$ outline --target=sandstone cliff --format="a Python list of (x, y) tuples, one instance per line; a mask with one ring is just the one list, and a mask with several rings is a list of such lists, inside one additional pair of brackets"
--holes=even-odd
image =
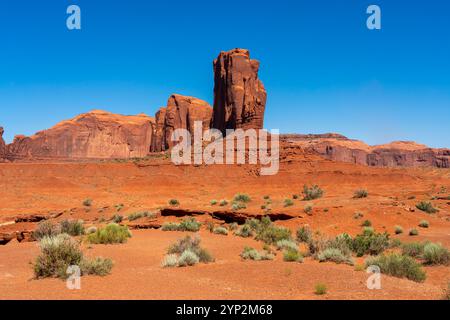
[(13, 159), (34, 158), (120, 158), (143, 157), (148, 154), (153, 132), (154, 119), (145, 115), (129, 116), (119, 115), (96, 110), (62, 122), (50, 129), (39, 132), (30, 137), (16, 136), (13, 143), (7, 146), (8, 157)]
[(6, 156), (6, 145), (4, 140), (3, 137), (4, 130), (3, 127), (0, 127), (0, 161), (2, 161)]
[(248, 50), (240, 49), (236, 49), (226, 52), (221, 52), (218, 57), (214, 62), (214, 78), (215, 82), (214, 93), (214, 110), (213, 114), (212, 127), (218, 129), (224, 133), (226, 129), (234, 129), (238, 128), (247, 129), (262, 129), (267, 95), (264, 86), (258, 77), (259, 63), (257, 60), (251, 60), (250, 55)]

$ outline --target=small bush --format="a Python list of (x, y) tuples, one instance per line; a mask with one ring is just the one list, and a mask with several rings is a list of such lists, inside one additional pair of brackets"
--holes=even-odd
[(194, 218), (190, 217), (190, 218), (183, 219), (179, 226), (178, 230), (181, 231), (186, 231), (195, 232), (199, 231), (201, 224)]
[(93, 200), (88, 198), (89, 199), (86, 199), (82, 202), (83, 206), (89, 207), (92, 206)]
[(161, 265), (165, 268), (168, 267), (176, 267), (178, 264), (178, 256), (175, 254), (169, 254), (164, 257), (164, 258)]
[(61, 231), (60, 226), (56, 225), (54, 225), (51, 221), (45, 220), (38, 224), (37, 228), (33, 233), (33, 238), (37, 240), (39, 240), (45, 237), (48, 237), (55, 236), (61, 233)]
[(419, 235), (419, 233), (417, 229), (414, 228), (410, 230), (409, 233), (410, 236), (415, 236)]
[(365, 216), (360, 212), (356, 212), (353, 217), (356, 221), (357, 220), (362, 218)]
[(427, 243), (424, 247), (423, 253), (423, 257), (425, 264), (434, 265), (447, 265), (450, 261), (450, 253), (448, 249), (444, 248), (441, 244), (433, 243)]
[(395, 226), (395, 234), (402, 234), (403, 232), (403, 228), (400, 226)]
[(114, 206), (117, 212), (121, 211), (124, 207), (124, 204), (117, 204)]
[(419, 257), (423, 256), (424, 249), (425, 245), (425, 243), (413, 242), (409, 243), (406, 243), (402, 245), (402, 253), (403, 255), (407, 255), (413, 257)]
[(327, 288), (325, 284), (319, 283), (317, 285), (316, 283), (315, 290), (315, 294), (318, 295), (325, 295), (327, 292)]
[(119, 225), (114, 223), (110, 223), (105, 227), (97, 230), (97, 232), (88, 235), (87, 240), (89, 243), (96, 244), (105, 244), (126, 243), (127, 239), (131, 237), (131, 234), (128, 227)]
[(219, 205), (223, 207), (224, 206), (228, 205), (228, 201), (226, 200), (221, 200), (219, 204)]
[(270, 198), (270, 196), (268, 195), (266, 195), (264, 196), (263, 197), (264, 200), (269, 200)]
[(188, 249), (183, 252), (178, 260), (178, 266), (182, 267), (187, 266), (192, 266), (200, 262), (200, 260), (196, 253)]
[(244, 260), (253, 260), (257, 261), (262, 260), (273, 260), (274, 256), (270, 253), (266, 251), (259, 252), (255, 249), (250, 247), (245, 247), (243, 251), (240, 255)]
[(309, 201), (310, 200), (314, 200), (322, 197), (324, 192), (323, 191), (319, 186), (315, 185), (308, 187), (306, 184), (303, 189), (303, 193), (304, 197), (303, 200)]
[(216, 200), (211, 200), (210, 203), (210, 205), (214, 206), (219, 202)]
[(93, 275), (104, 276), (109, 275), (113, 266), (113, 263), (111, 259), (106, 259), (99, 257), (98, 257), (92, 260), (88, 260), (84, 259), (81, 261), (80, 268), (83, 275)]
[(419, 227), (424, 228), (429, 228), (429, 222), (425, 220), (423, 220), (419, 223)]
[(435, 208), (433, 206), (431, 202), (427, 202), (423, 201), (416, 205), (416, 208), (427, 213), (432, 214), (437, 212), (439, 211)]
[(304, 212), (309, 215), (312, 213), (313, 207), (313, 206), (309, 204), (304, 207)]
[(180, 202), (176, 199), (170, 199), (168, 202), (169, 205), (172, 206), (179, 206)]
[(208, 221), (207, 223), (206, 221), (206, 228), (211, 234), (214, 230), (215, 226), (213, 222)]
[(148, 212), (137, 212), (133, 213), (129, 215), (128, 216), (128, 221), (134, 221), (142, 218), (147, 216), (148, 214)]
[(292, 205), (294, 205), (294, 201), (293, 203), (292, 199), (285, 199), (283, 203), (284, 203), (284, 207), (294, 206)]
[(389, 247), (389, 235), (386, 233), (383, 234), (366, 231), (356, 236), (353, 241), (352, 248), (359, 258), (360, 257), (366, 254), (377, 255), (381, 253)]
[(240, 202), (247, 203), (251, 201), (251, 197), (249, 195), (241, 193), (237, 193), (239, 194), (236, 194), (233, 200), (235, 202)]
[(179, 229), (179, 224), (177, 223), (171, 222), (167, 222), (163, 224), (161, 228), (162, 231), (178, 231)]
[(234, 222), (230, 224), (228, 228), (229, 230), (234, 231), (238, 229), (239, 225), (235, 222)]
[(295, 200), (299, 199), (299, 195), (297, 194), (295, 194), (291, 197)]
[(90, 227), (86, 229), (86, 234), (89, 234), (87, 235), (97, 232), (98, 228), (97, 230), (97, 227), (93, 226)]
[(302, 226), (297, 230), (296, 235), (297, 241), (301, 243), (308, 243), (311, 241), (312, 237), (312, 233), (309, 227), (305, 226)]
[(366, 267), (370, 266), (375, 265), (379, 267), (382, 273), (401, 278), (406, 278), (417, 282), (421, 282), (425, 280), (426, 276), (419, 263), (417, 263), (412, 257), (407, 256), (394, 253), (389, 255), (383, 255), (375, 257), (369, 257), (366, 261)]
[(76, 220), (64, 220), (60, 222), (60, 227), (61, 233), (66, 233), (72, 236), (76, 236), (83, 235), (85, 232), (83, 224), (83, 221), (79, 220), (75, 221)]
[(338, 249), (336, 248), (328, 248), (318, 253), (317, 258), (320, 262), (331, 261), (339, 264), (342, 263), (353, 265), (353, 262), (351, 258), (347, 256)]
[(372, 225), (371, 221), (370, 220), (366, 220), (360, 225), (363, 227), (371, 227)]
[(123, 220), (123, 216), (117, 214), (112, 217), (112, 222), (118, 224), (120, 224)]
[[(195, 237), (191, 238), (190, 236), (186, 236), (170, 246), (167, 251), (168, 254), (182, 255), (184, 252), (189, 251), (194, 253), (198, 258), (200, 262), (204, 263), (208, 263), (214, 261), (214, 259), (208, 251), (200, 247), (200, 243), (201, 241), (199, 237)], [(192, 257), (186, 257), (187, 261)], [(178, 262), (180, 266), (180, 261), (178, 261)], [(184, 264), (183, 260), (181, 263)], [(180, 258), (179, 260), (181, 260), (181, 256)]]
[(246, 203), (238, 202), (234, 202), (231, 207), (233, 211), (237, 211), (242, 209), (246, 209), (248, 207), (244, 204)]
[(240, 227), (233, 233), (237, 236), (239, 236), (245, 238), (251, 237), (253, 236), (253, 232), (251, 228), (248, 224), (245, 224)]
[(360, 190), (356, 190), (354, 194), (354, 198), (364, 198), (368, 197), (368, 191), (364, 189), (358, 189)]
[(288, 240), (292, 239), (291, 232), (289, 229), (283, 227), (279, 227), (272, 224), (269, 225), (269, 226), (261, 228), (257, 231), (256, 240), (262, 241), (268, 244), (274, 244), (281, 240)]
[(402, 246), (402, 242), (398, 239), (393, 239), (390, 241), (389, 248), (400, 248)]
[(290, 240), (285, 240), (285, 239), (276, 242), (276, 246), (278, 250), (282, 250), (287, 249), (291, 250), (298, 251), (298, 247), (296, 243), (294, 241)]
[(303, 261), (302, 257), (303, 258), (297, 249), (295, 249), (289, 248), (285, 250), (283, 254), (283, 260), (287, 262), (301, 262)]
[(215, 229), (214, 227), (213, 233), (215, 234), (224, 235), (228, 235), (228, 230), (226, 228), (222, 227), (216, 227)]

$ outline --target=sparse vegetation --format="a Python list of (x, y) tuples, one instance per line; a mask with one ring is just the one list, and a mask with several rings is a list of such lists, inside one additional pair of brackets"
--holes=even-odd
[(395, 226), (395, 234), (402, 234), (403, 232), (403, 228), (400, 226)]
[(126, 243), (127, 239), (131, 237), (131, 233), (126, 226), (121, 226), (114, 223), (110, 223), (106, 227), (98, 229), (95, 233), (89, 234), (87, 238), (87, 241), (92, 244), (107, 244)]
[(297, 194), (295, 194), (291, 197), (295, 200), (299, 199), (299, 195)]
[(175, 254), (169, 254), (165, 256), (162, 262), (162, 267), (166, 268), (167, 267), (174, 267), (178, 265), (178, 256)]
[(243, 193), (240, 193), (236, 194), (233, 200), (234, 202), (238, 202), (249, 203), (251, 201), (251, 197), (248, 195)]
[(228, 228), (230, 231), (234, 231), (238, 229), (239, 225), (235, 222), (234, 222), (230, 224)]
[(117, 204), (114, 206), (117, 212), (121, 211), (124, 207), (124, 204)]
[(301, 262), (303, 261), (303, 257), (302, 256), (299, 252), (298, 249), (288, 248), (283, 252), (283, 260), (287, 262)]
[(284, 250), (286, 249), (298, 251), (298, 247), (296, 243), (294, 241), (290, 240), (284, 240), (286, 239), (282, 240), (281, 240), (276, 243), (276, 246), (278, 250)]
[(425, 244), (426, 243), (412, 242), (410, 243), (406, 243), (402, 245), (402, 253), (403, 255), (407, 255), (413, 257), (422, 257), (423, 255)]
[(210, 203), (210, 205), (214, 206), (217, 205), (218, 201), (216, 200), (211, 200)]
[(228, 230), (224, 227), (220, 227), (222, 226), (218, 227), (217, 227), (213, 229), (213, 233), (215, 234), (222, 235), (228, 235)]
[(178, 230), (179, 231), (186, 231), (195, 232), (199, 231), (201, 224), (195, 218), (191, 217), (188, 218), (184, 219), (183, 219), (179, 225)]
[(282, 227), (277, 226), (272, 223), (269, 217), (263, 217), (259, 225), (256, 229), (256, 235), (255, 239), (264, 242), (268, 244), (275, 244), (281, 240), (288, 240), (292, 239), (291, 232), (288, 228)]
[(424, 228), (429, 228), (429, 222), (426, 220), (422, 220), (421, 222), (420, 220), (419, 227)]
[(342, 263), (353, 265), (353, 260), (349, 256), (344, 254), (340, 249), (334, 248), (328, 248), (318, 253), (317, 258), (320, 262), (331, 261), (339, 264)]
[(366, 267), (370, 266), (375, 265), (379, 267), (382, 273), (401, 278), (406, 278), (417, 282), (421, 282), (426, 279), (426, 275), (419, 264), (412, 258), (408, 256), (394, 253), (387, 255), (382, 255), (375, 257), (369, 257), (366, 261)]
[(313, 207), (311, 204), (309, 204), (304, 207), (304, 212), (309, 215), (312, 213)]
[(312, 237), (312, 233), (309, 227), (307, 226), (302, 226), (297, 230), (296, 235), (297, 241), (301, 243), (308, 243), (311, 241)]
[(221, 200), (219, 204), (221, 207), (226, 206), (228, 205), (228, 201), (226, 200)]
[(87, 235), (94, 233), (98, 230), (97, 227), (93, 226), (90, 226), (90, 227), (86, 229), (86, 234), (89, 234)]
[(293, 203), (292, 199), (287, 198), (283, 200), (284, 207), (294, 206), (292, 205), (294, 205), (294, 201)]
[(448, 265), (450, 261), (450, 254), (449, 250), (444, 247), (440, 244), (430, 242), (424, 245), (423, 254), (424, 263), (430, 265)]
[(200, 246), (201, 239), (198, 237), (191, 238), (190, 236), (186, 236), (170, 246), (167, 251), (167, 254), (164, 259), (162, 263), (162, 267), (173, 267), (177, 266), (181, 267), (194, 265), (200, 262), (205, 263), (213, 262), (214, 259), (209, 252)]
[(303, 192), (304, 198), (302, 199), (308, 201), (317, 199), (322, 197), (324, 192), (323, 191), (318, 185), (314, 185), (310, 187), (309, 187), (306, 185), (304, 185)]
[(139, 211), (141, 212), (136, 212), (129, 215), (128, 218), (128, 219), (130, 222), (133, 221), (146, 217), (151, 218), (156, 218), (156, 215), (157, 214), (146, 211)]
[(360, 212), (356, 212), (353, 217), (356, 221), (357, 220), (362, 218), (365, 216)]
[(318, 283), (317, 285), (316, 283), (315, 290), (315, 294), (318, 295), (325, 295), (327, 293), (327, 289), (326, 285), (322, 283)]
[(368, 191), (364, 189), (358, 189), (360, 190), (356, 190), (354, 194), (354, 198), (358, 199), (363, 198), (369, 197), (368, 196)]
[(233, 211), (237, 211), (242, 209), (246, 209), (247, 208), (245, 204), (245, 203), (240, 202), (237, 202), (233, 203), (231, 208), (232, 208)]
[(33, 233), (33, 238), (37, 240), (39, 240), (47, 236), (55, 236), (61, 233), (61, 230), (59, 225), (54, 225), (51, 221), (45, 220), (38, 224), (37, 228)]
[(366, 254), (377, 255), (381, 253), (389, 247), (389, 234), (385, 233), (381, 234), (381, 233), (370, 232), (364, 231), (363, 233), (358, 235), (353, 239), (352, 248), (358, 257), (360, 257)]
[(87, 207), (91, 207), (93, 202), (93, 200), (89, 198), (87, 199), (86, 199), (82, 202), (83, 206)]
[(410, 230), (409, 233), (410, 236), (415, 236), (419, 235), (419, 233), (417, 229), (414, 228)]
[(363, 227), (370, 227), (372, 226), (372, 222), (370, 220), (366, 220), (360, 225)]
[(90, 260), (83, 259), (81, 262), (80, 267), (82, 274), (104, 276), (109, 275), (113, 266), (113, 261), (110, 259), (106, 259), (99, 257), (96, 258), (92, 260)]
[(180, 204), (180, 202), (176, 199), (170, 199), (168, 202), (169, 205), (172, 206), (179, 206)]
[(432, 214), (438, 212), (439, 210), (433, 207), (433, 206), (431, 202), (428, 202), (422, 201), (416, 205), (416, 208), (427, 213)]
[(178, 266), (182, 267), (187, 266), (192, 266), (200, 262), (200, 260), (196, 253), (188, 249), (184, 251), (183, 251), (178, 260)]
[(260, 252), (253, 248), (249, 247), (245, 247), (243, 251), (240, 255), (244, 260), (253, 260), (257, 261), (264, 260), (272, 260), (274, 259), (274, 255), (264, 250)]
[(248, 224), (245, 224), (241, 226), (233, 233), (237, 236), (239, 236), (245, 238), (251, 237), (253, 236), (253, 232), (251, 228)]
[(161, 228), (162, 231), (178, 231), (179, 228), (179, 224), (177, 223), (171, 222), (167, 222), (163, 224)]
[(118, 224), (120, 224), (123, 220), (123, 216), (116, 214), (112, 217), (112, 222)]
[(71, 236), (76, 236), (83, 235), (85, 232), (83, 224), (83, 221), (79, 220), (64, 220), (60, 222), (60, 229), (61, 233), (65, 233), (70, 235)]

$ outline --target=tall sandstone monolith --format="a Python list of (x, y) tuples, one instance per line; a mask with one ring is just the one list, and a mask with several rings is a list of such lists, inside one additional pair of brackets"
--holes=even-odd
[(224, 135), (227, 129), (263, 129), (264, 116), (267, 94), (263, 84), (258, 77), (259, 65), (259, 61), (250, 59), (249, 51), (244, 49), (235, 49), (227, 52), (221, 52), (218, 57), (214, 62), (214, 77), (215, 81), (214, 92), (214, 106), (212, 123), (212, 127), (220, 130)]
[(6, 157), (6, 145), (4, 140), (3, 137), (4, 130), (3, 127), (0, 127), (0, 161)]

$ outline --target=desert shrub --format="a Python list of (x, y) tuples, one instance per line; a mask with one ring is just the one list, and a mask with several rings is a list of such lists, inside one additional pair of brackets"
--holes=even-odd
[(304, 212), (309, 215), (312, 213), (313, 207), (311, 204), (309, 204), (304, 207)]
[(238, 229), (239, 225), (235, 222), (234, 222), (230, 224), (228, 228), (229, 230), (234, 231)]
[(287, 248), (289, 249), (284, 250), (283, 255), (283, 260), (287, 262), (301, 262), (303, 261), (303, 257), (302, 256), (297, 249)]
[(128, 219), (130, 222), (133, 221), (140, 219), (147, 216), (149, 214), (146, 212), (134, 212), (136, 213), (131, 213), (133, 214), (128, 215)]
[(375, 265), (379, 267), (382, 273), (401, 278), (406, 278), (417, 282), (421, 282), (425, 280), (426, 276), (419, 263), (418, 263), (412, 258), (408, 256), (394, 253), (387, 255), (382, 255), (375, 257), (369, 257), (366, 261), (366, 267), (370, 266)]
[(249, 247), (245, 247), (243, 251), (240, 255), (244, 260), (253, 260), (257, 261), (262, 260), (273, 260), (274, 256), (270, 253), (264, 250), (260, 252), (253, 248)]
[(372, 225), (371, 221), (370, 220), (366, 220), (360, 225), (363, 227), (371, 227)]
[(374, 228), (370, 227), (363, 227), (363, 234), (369, 234), (367, 235), (374, 234), (375, 232)]
[(294, 206), (292, 205), (294, 205), (294, 201), (293, 203), (292, 199), (287, 199), (289, 198), (285, 199), (284, 198), (283, 205), (284, 203), (284, 207)]
[(176, 199), (170, 199), (168, 202), (169, 205), (172, 206), (177, 206), (181, 203)]
[[(167, 253), (169, 254), (181, 255), (178, 263), (180, 264), (181, 257), (185, 251), (189, 251), (194, 253), (201, 263), (206, 263), (214, 261), (214, 259), (210, 253), (205, 249), (200, 246), (201, 241), (199, 237), (193, 237), (187, 236), (183, 238), (176, 241), (177, 242), (168, 247)], [(187, 261), (192, 257), (186, 257)], [(181, 261), (182, 265), (185, 262)]]
[(89, 234), (87, 235), (97, 232), (98, 229), (96, 228), (98, 227), (92, 226), (88, 227), (86, 230), (86, 234)]
[(219, 204), (219, 205), (223, 207), (224, 206), (228, 205), (228, 201), (226, 200), (221, 200)]
[(78, 243), (66, 234), (61, 234), (54, 236), (45, 236), (40, 240), (39, 244), (41, 252), (39, 256), (37, 257), (33, 266), (34, 272), (36, 278), (54, 277), (67, 278), (68, 276), (66, 272), (68, 267), (72, 265), (80, 265), (83, 255)]
[(266, 205), (261, 205), (261, 207), (259, 207), (263, 210), (266, 210), (267, 206), (266, 208)]
[(381, 253), (389, 247), (389, 234), (385, 233), (364, 232), (358, 235), (353, 239), (353, 243), (352, 248), (358, 257), (360, 257), (366, 254), (377, 255)]
[(260, 228), (262, 224), (261, 221), (258, 220), (254, 218), (250, 219), (247, 219), (245, 223), (247, 225), (252, 229), (250, 230), (256, 231)]
[(166, 222), (165, 224), (164, 222), (161, 228), (162, 231), (178, 231), (179, 229), (179, 225), (178, 223), (170, 222)]
[(33, 238), (37, 240), (39, 240), (45, 237), (55, 236), (61, 233), (61, 230), (59, 225), (54, 225), (51, 221), (45, 220), (41, 222), (40, 222), (37, 227), (35, 231), (33, 233)]
[(87, 199), (86, 199), (82, 202), (83, 206), (89, 207), (92, 206), (93, 200), (89, 198)]
[(112, 217), (112, 222), (116, 223), (117, 224), (121, 223), (123, 220), (123, 216), (116, 214)]
[(365, 216), (360, 212), (356, 212), (353, 217), (355, 220), (359, 219)]
[(433, 243), (428, 243), (424, 245), (423, 254), (424, 264), (435, 265), (447, 265), (450, 261), (450, 253), (448, 249), (444, 248), (441, 244)]
[(214, 206), (219, 202), (216, 200), (211, 200), (210, 203), (210, 205)]
[(327, 288), (325, 284), (319, 283), (317, 285), (316, 283), (315, 290), (315, 294), (318, 295), (325, 295), (327, 292)]
[(398, 239), (392, 239), (389, 244), (389, 248), (400, 248), (402, 246), (402, 242)]
[(165, 268), (168, 267), (174, 267), (178, 265), (178, 256), (175, 254), (169, 254), (164, 257), (164, 258), (161, 265)]
[(262, 227), (257, 230), (257, 233), (255, 239), (261, 241), (262, 241), (268, 244), (274, 244), (281, 240), (288, 240), (292, 239), (291, 232), (289, 229), (283, 227), (279, 227), (272, 224), (270, 224), (270, 225)]
[(125, 204), (117, 204), (114, 206), (117, 212), (121, 211), (123, 209), (124, 205)]
[(312, 233), (309, 227), (307, 226), (302, 226), (297, 230), (296, 235), (297, 241), (301, 243), (309, 243), (312, 237)]
[(420, 203), (416, 204), (416, 208), (427, 213), (432, 214), (438, 212), (438, 210), (437, 209), (433, 207), (432, 203), (430, 202), (421, 201)]
[(249, 195), (241, 193), (239, 193), (235, 195), (233, 201), (236, 202), (240, 202), (247, 203), (251, 201), (251, 197)]
[(231, 207), (231, 208), (233, 211), (237, 211), (242, 209), (246, 209), (247, 207), (245, 203), (239, 202), (234, 202)]
[(419, 227), (425, 228), (429, 228), (429, 222), (425, 220), (422, 220), (421, 222), (420, 220)]
[(290, 240), (283, 239), (285, 240), (276, 241), (276, 246), (278, 250), (282, 250), (287, 249), (291, 250), (298, 251), (298, 247), (296, 243), (294, 241)]
[(208, 221), (205, 225), (207, 230), (211, 233), (213, 233), (215, 226), (216, 225), (212, 222)]
[(350, 257), (345, 255), (340, 249), (334, 248), (328, 248), (318, 253), (317, 258), (320, 262), (331, 261), (339, 264), (342, 263), (353, 265), (353, 261)]
[(303, 192), (304, 198), (302, 199), (307, 201), (317, 199), (322, 197), (324, 192), (323, 191), (318, 185), (314, 185), (310, 187), (309, 187), (306, 185), (304, 185)]
[(409, 233), (410, 236), (415, 236), (419, 235), (419, 233), (417, 229), (414, 228), (410, 230)]
[(195, 218), (191, 217), (189, 218), (183, 219), (179, 225), (178, 231), (186, 231), (195, 232), (199, 231), (201, 224)]
[(266, 200), (270, 199), (270, 196), (268, 195), (266, 195), (262, 197), (264, 198), (262, 199)]
[(106, 227), (98, 229), (97, 232), (88, 235), (87, 240), (89, 243), (96, 244), (106, 244), (125, 243), (130, 236), (131, 238), (131, 234), (128, 227), (119, 225), (114, 223), (110, 223)]
[(368, 195), (368, 191), (364, 189), (358, 189), (360, 190), (356, 190), (354, 194), (354, 198), (366, 198)]
[(426, 243), (412, 242), (410, 243), (406, 243), (402, 245), (402, 253), (403, 255), (407, 255), (413, 257), (419, 257), (423, 256), (424, 248)]
[(216, 227), (215, 229), (214, 227), (213, 233), (215, 234), (224, 235), (228, 235), (228, 230), (226, 228), (222, 227)]
[(99, 257), (96, 258), (92, 260), (89, 260), (83, 259), (80, 264), (80, 268), (83, 275), (93, 275), (104, 276), (109, 275), (113, 266), (113, 263), (111, 259), (106, 259)]
[(178, 266), (182, 267), (187, 266), (192, 266), (200, 262), (200, 260), (196, 253), (188, 249), (181, 254), (178, 260)]
[(395, 234), (402, 234), (403, 232), (403, 228), (400, 226), (395, 226)]
[(60, 222), (60, 227), (61, 233), (66, 233), (72, 236), (76, 236), (83, 235), (85, 232), (83, 224), (83, 221), (79, 220), (64, 220)]
[(324, 244), (326, 244), (326, 248), (332, 248), (340, 250), (345, 257), (350, 257), (353, 247), (353, 240), (351, 236), (345, 233), (344, 233), (337, 236), (333, 239), (329, 240)]
[(248, 224), (245, 224), (241, 226), (233, 233), (237, 236), (239, 236), (245, 238), (251, 237), (253, 236), (253, 232), (251, 228)]
[(199, 248), (196, 252), (196, 253), (199, 258), (200, 262), (204, 263), (208, 263), (213, 262), (215, 261), (214, 257), (211, 255), (209, 251), (203, 248)]
[(295, 200), (299, 199), (299, 195), (297, 194), (295, 194), (291, 197)]

